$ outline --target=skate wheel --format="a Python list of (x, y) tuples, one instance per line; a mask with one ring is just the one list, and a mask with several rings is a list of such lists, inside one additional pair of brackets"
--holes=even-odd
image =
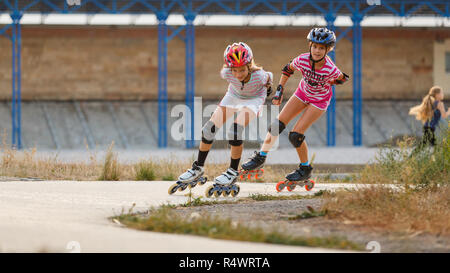
[(311, 191), (314, 187), (315, 186), (315, 182), (312, 180), (310, 180), (306, 183), (305, 188), (307, 191)]
[(250, 172), (247, 177), (248, 181), (249, 180), (252, 178), (252, 174)]
[(264, 173), (264, 169), (263, 169), (260, 170), (262, 175)]
[(284, 188), (286, 186), (284, 181), (281, 181), (277, 183), (276, 188), (277, 192), (281, 192)]
[(213, 195), (213, 191), (214, 187), (212, 184), (211, 186), (209, 186), (206, 190), (205, 194), (207, 198), (209, 198)]
[(173, 184), (170, 188), (169, 186), (168, 193), (170, 195), (171, 195), (177, 191), (178, 189), (178, 184)]
[(295, 183), (291, 182), (288, 182), (286, 187), (289, 192), (290, 192), (294, 190), (296, 186)]
[(237, 184), (235, 188), (230, 191), (232, 192), (230, 192), (232, 197), (234, 197), (238, 195), (240, 191), (240, 188)]
[(258, 172), (255, 176), (255, 179), (258, 179), (259, 177)]
[(223, 192), (215, 191), (213, 192), (214, 196), (214, 197), (218, 198), (221, 194)]
[(240, 180), (243, 180), (244, 178), (244, 176), (242, 175), (240, 175)]
[(229, 191), (224, 190), (222, 194), (224, 196), (222, 197), (226, 197), (231, 193)]
[(200, 181), (200, 185), (204, 185), (207, 181), (207, 177), (203, 177)]

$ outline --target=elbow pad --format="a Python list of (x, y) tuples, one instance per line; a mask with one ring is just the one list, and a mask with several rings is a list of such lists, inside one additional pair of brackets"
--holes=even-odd
[(289, 63), (287, 64), (286, 64), (282, 70), (282, 73), (288, 77), (290, 77), (293, 73), (294, 75), (294, 71), (290, 68), (290, 63)]

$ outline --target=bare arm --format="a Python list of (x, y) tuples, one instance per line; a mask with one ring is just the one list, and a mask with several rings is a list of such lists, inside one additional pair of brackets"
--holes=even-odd
[[(272, 100), (272, 103), (275, 105), (280, 105), (282, 101), (283, 97), (283, 93), (284, 87), (287, 82), (289, 78), (289, 76), (288, 76), (283, 73), (282, 74), (279, 83), (278, 87), (277, 88), (277, 92)], [(293, 63), (290, 63), (289, 68), (291, 71), (295, 71), (295, 69), (292, 64)], [(280, 95), (278, 98), (277, 94), (280, 93)], [(281, 92), (279, 92), (280, 90), (281, 87)]]
[(287, 78), (287, 76), (283, 74), (283, 76), (282, 74), (279, 82), (279, 85), (282, 85), (284, 87), (287, 82), (289, 78), (288, 76)]
[(441, 113), (441, 117), (444, 119), (448, 117), (450, 113), (450, 107), (446, 113), (445, 109), (444, 104), (443, 102), (439, 102), (437, 106), (437, 108), (440, 112)]

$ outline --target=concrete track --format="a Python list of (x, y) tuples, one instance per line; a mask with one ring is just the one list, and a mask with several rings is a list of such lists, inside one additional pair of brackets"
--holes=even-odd
[[(82, 252), (161, 252), (165, 253), (180, 252), (328, 252), (337, 252), (336, 250), (276, 245), (211, 239), (197, 236), (179, 235), (139, 231), (125, 228), (109, 220), (108, 217), (118, 215), (123, 211), (127, 212), (136, 203), (135, 211), (144, 211), (150, 207), (169, 203), (174, 204), (185, 203), (188, 197), (178, 192), (171, 196), (167, 194), (167, 189), (173, 182), (154, 181), (150, 182), (90, 182), (68, 181), (43, 181), (39, 182), (0, 182), (0, 252), (67, 252), (78, 249)], [(241, 183), (241, 197), (254, 193), (276, 194), (274, 183)], [(292, 193), (303, 194), (312, 194), (322, 189), (331, 189), (344, 186), (336, 184), (319, 184), (310, 192), (298, 188)], [(203, 195), (208, 184), (194, 188), (192, 192), (196, 196)], [(344, 187), (355, 187), (347, 183)], [(280, 194), (293, 194), (286, 191)]]

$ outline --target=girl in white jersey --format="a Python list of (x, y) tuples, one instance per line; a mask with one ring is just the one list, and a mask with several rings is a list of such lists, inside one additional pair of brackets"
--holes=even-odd
[(229, 82), (228, 90), (224, 97), (210, 119), (204, 126), (202, 130), (202, 141), (200, 142), (198, 156), (197, 160), (193, 163), (192, 168), (188, 170), (179, 177), (177, 183), (183, 184), (198, 180), (204, 173), (204, 164), (208, 153), (214, 140), (216, 132), (220, 129), (227, 119), (239, 111), (238, 115), (230, 129), (227, 135), (231, 146), (231, 160), (229, 168), (221, 175), (215, 178), (215, 184), (208, 189), (206, 194), (209, 198), (213, 193), (217, 196), (224, 192), (224, 195), (231, 194), (235, 195), (239, 192), (237, 185), (231, 186), (237, 180), (239, 163), (243, 148), (242, 136), (244, 129), (259, 113), (271, 88), (273, 77), (272, 73), (264, 71), (261, 67), (256, 66), (253, 57), (252, 51), (248, 45), (242, 42), (238, 42), (228, 46), (224, 53), (224, 59), (225, 63), (220, 73), (222, 78)]
[(275, 142), (277, 138), (291, 120), (302, 112), (303, 113), (289, 134), (289, 140), (296, 149), (301, 163), (299, 168), (286, 176), (287, 180), (292, 181), (301, 181), (308, 180), (311, 175), (312, 168), (308, 161), (308, 148), (305, 139), (305, 133), (307, 129), (325, 113), (332, 97), (332, 84), (343, 84), (349, 78), (346, 74), (341, 72), (327, 55), (333, 48), (336, 40), (334, 32), (324, 28), (314, 28), (309, 33), (307, 37), (310, 49), (309, 53), (302, 54), (295, 58), (282, 69), (282, 75), (278, 86), (277, 91), (272, 100), (273, 105), (280, 105), (283, 97), (284, 86), (291, 75), (297, 70), (301, 71), (303, 77), (299, 84), (297, 89), (293, 96), (289, 99), (277, 118), (271, 125), (260, 152), (255, 152), (255, 155), (248, 161), (241, 166), (245, 170), (252, 170), (263, 167), (267, 154)]

